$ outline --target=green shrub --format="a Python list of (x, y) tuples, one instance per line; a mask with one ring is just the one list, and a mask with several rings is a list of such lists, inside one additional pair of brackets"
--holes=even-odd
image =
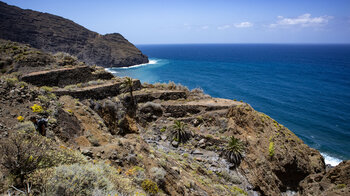
[(113, 182), (109, 177), (111, 171), (113, 171), (111, 167), (101, 164), (95, 164), (89, 163), (87, 164), (79, 164), (65, 165), (61, 165), (55, 168), (54, 169), (52, 176), (48, 181), (46, 185), (48, 195), (91, 195), (96, 190), (112, 191), (115, 188)]
[(48, 93), (47, 96), (50, 100), (56, 100), (57, 99), (56, 94), (52, 93)]
[(22, 81), (21, 80), (18, 84), (21, 88), (29, 86), (28, 85), (26, 82)]
[(231, 192), (235, 195), (248, 195), (247, 192), (246, 192), (240, 188), (236, 186), (233, 186)]
[(1, 164), (8, 170), (10, 174), (19, 179), (19, 186), (24, 186), (24, 182), (28, 175), (37, 169), (41, 168), (41, 162), (45, 159), (46, 155), (46, 151), (51, 147), (50, 142), (48, 139), (37, 134), (31, 133), (29, 134), (23, 131), (19, 131), (11, 134), (8, 139), (3, 139), (0, 143), (0, 151), (2, 155)]
[(66, 90), (72, 90), (77, 88), (77, 86), (73, 84), (74, 85), (68, 85), (63, 88)]
[(33, 133), (35, 132), (35, 128), (34, 124), (30, 121), (26, 121), (16, 124), (15, 128), (14, 129), (22, 132), (29, 133)]
[(17, 86), (15, 85), (19, 82), (17, 78), (15, 77), (11, 77), (13, 78), (6, 78), (6, 82), (9, 87), (12, 87)]
[(346, 187), (346, 185), (344, 184), (337, 184), (336, 187), (336, 189), (342, 189)]
[[(22, 131), (12, 132), (8, 138), (0, 141), (0, 153), (2, 156), (1, 163), (15, 179), (20, 179), (13, 183), (16, 186), (22, 187), (32, 173), (37, 170), (57, 166), (61, 164), (86, 163), (87, 161), (85, 157), (80, 152), (63, 147), (58, 148), (51, 140), (34, 132), (33, 124), (30, 122), (23, 122), (21, 126), (17, 127)], [(30, 123), (30, 131), (27, 130)]]
[(63, 164), (68, 164), (81, 163), (79, 164), (87, 163), (87, 158), (78, 151), (67, 148), (63, 146), (61, 146), (57, 149), (53, 149), (45, 151), (45, 156), (41, 162), (40, 163), (40, 167), (44, 168), (49, 167), (57, 166)]
[(53, 88), (51, 87), (46, 86), (42, 86), (40, 89), (47, 93), (54, 91), (53, 90)]
[(161, 128), (160, 131), (161, 133), (162, 131), (162, 133), (166, 131), (166, 126), (165, 126)]
[(49, 103), (50, 101), (51, 100), (47, 97), (43, 95), (40, 95), (37, 97), (41, 103), (45, 105)]
[(270, 141), (269, 146), (269, 155), (270, 157), (274, 156), (274, 142), (272, 141)]
[(159, 189), (156, 183), (151, 180), (147, 179), (143, 181), (141, 185), (141, 186), (147, 193), (152, 194), (157, 194), (159, 191)]
[(242, 141), (241, 140), (236, 138), (233, 136), (231, 136), (229, 141), (225, 149), (224, 148), (224, 153), (223, 153), (227, 160), (235, 165), (235, 167), (239, 165), (241, 162), (242, 157), (242, 153), (243, 153), (245, 148)]

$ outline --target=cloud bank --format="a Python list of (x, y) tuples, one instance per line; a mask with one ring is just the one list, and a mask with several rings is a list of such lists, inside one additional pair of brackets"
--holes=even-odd
[(248, 28), (253, 26), (253, 24), (249, 22), (243, 22), (233, 25), (237, 28)]
[(297, 26), (301, 27), (320, 26), (327, 24), (329, 20), (333, 18), (332, 16), (325, 16), (315, 17), (311, 17), (311, 14), (307, 13), (294, 18), (286, 18), (282, 16), (278, 16), (277, 19), (276, 23), (271, 24), (268, 26), (272, 28), (281, 27), (293, 27)]

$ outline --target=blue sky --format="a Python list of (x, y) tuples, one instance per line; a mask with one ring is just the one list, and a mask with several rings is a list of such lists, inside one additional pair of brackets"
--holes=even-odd
[(55, 14), (69, 19), (91, 30), (102, 34), (118, 32), (134, 44), (198, 43), (350, 43), (350, 0), (219, 0), (132, 0), (121, 1), (115, 0), (59, 0), (6, 0), (5, 2), (11, 5), (15, 5), (25, 9), (30, 9)]

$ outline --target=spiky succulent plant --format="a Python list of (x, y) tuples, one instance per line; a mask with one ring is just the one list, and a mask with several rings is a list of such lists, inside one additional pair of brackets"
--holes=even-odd
[(233, 136), (231, 136), (227, 145), (223, 152), (224, 156), (229, 162), (233, 163), (236, 168), (239, 164), (240, 164), (243, 157), (242, 155), (245, 149), (245, 147), (243, 143), (240, 139), (236, 138)]
[(180, 143), (184, 143), (189, 140), (191, 136), (190, 132), (189, 132), (185, 130), (186, 126), (183, 122), (175, 120), (174, 123), (173, 127), (172, 136), (173, 140), (174, 140)]

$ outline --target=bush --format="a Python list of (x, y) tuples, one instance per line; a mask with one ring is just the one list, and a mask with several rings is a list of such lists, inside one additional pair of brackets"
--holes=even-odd
[(17, 78), (15, 77), (11, 77), (13, 78), (6, 78), (6, 82), (9, 87), (12, 87), (17, 86), (15, 85), (19, 82)]
[(20, 182), (20, 186), (24, 186), (24, 181), (30, 173), (41, 167), (41, 162), (45, 159), (46, 155), (46, 151), (51, 147), (50, 143), (48, 139), (33, 133), (31, 134), (26, 133), (23, 131), (18, 131), (20, 132), (13, 133), (6, 139), (0, 142), (0, 151), (2, 155), (1, 164), (15, 177), (19, 178)]
[(165, 183), (165, 178), (166, 172), (163, 168), (159, 167), (154, 167), (150, 169), (150, 174), (153, 180), (159, 185), (161, 185)]
[(47, 93), (54, 91), (53, 90), (53, 88), (51, 87), (46, 86), (42, 86), (40, 89)]
[(29, 86), (28, 85), (26, 82), (22, 81), (21, 81), (17, 84), (22, 88)]
[(48, 181), (46, 185), (48, 195), (92, 195), (93, 192), (97, 190), (103, 190), (107, 192), (113, 191), (114, 187), (113, 180), (110, 179), (110, 173), (114, 170), (109, 166), (102, 164), (97, 164), (87, 163), (89, 164), (84, 164), (62, 165), (55, 168), (52, 177)]
[(269, 155), (271, 158), (274, 154), (274, 142), (271, 141), (269, 144)]
[(36, 98), (38, 98), (40, 102), (44, 105), (47, 105), (50, 101), (51, 100), (47, 97), (42, 95), (40, 95)]
[(21, 131), (27, 133), (33, 133), (35, 132), (35, 128), (34, 124), (30, 121), (23, 121), (25, 122), (18, 123), (15, 127), (14, 129), (18, 131)]
[[(86, 163), (87, 161), (85, 157), (77, 151), (72, 150), (64, 147), (57, 148), (55, 144), (49, 139), (38, 134), (36, 134), (31, 131), (30, 133), (23, 131), (23, 130), (27, 129), (26, 125), (25, 128), (20, 127), (22, 131), (18, 131), (11, 134), (8, 139), (3, 139), (0, 143), (0, 154), (2, 154), (1, 163), (15, 179), (19, 179), (19, 183), (13, 184), (16, 186), (23, 187), (25, 182), (29, 179), (30, 175), (37, 170), (43, 169), (60, 165), (61, 164)], [(34, 125), (30, 122), (32, 127)], [(27, 124), (26, 122), (21, 124)]]
[(67, 53), (61, 52), (59, 52), (54, 55), (54, 56), (59, 66), (73, 65), (77, 65), (78, 64), (78, 60), (77, 57), (71, 55)]
[(191, 90), (191, 93), (199, 94), (203, 94), (204, 93), (203, 89), (199, 88), (195, 88)]
[(17, 119), (19, 122), (23, 122), (24, 121), (24, 117), (22, 116), (18, 116)]
[(147, 179), (143, 181), (141, 185), (141, 186), (147, 193), (152, 194), (157, 194), (159, 191), (159, 189), (156, 183), (151, 180)]
[(40, 113), (44, 111), (40, 105), (35, 104), (31, 107), (33, 112), (36, 113)]

